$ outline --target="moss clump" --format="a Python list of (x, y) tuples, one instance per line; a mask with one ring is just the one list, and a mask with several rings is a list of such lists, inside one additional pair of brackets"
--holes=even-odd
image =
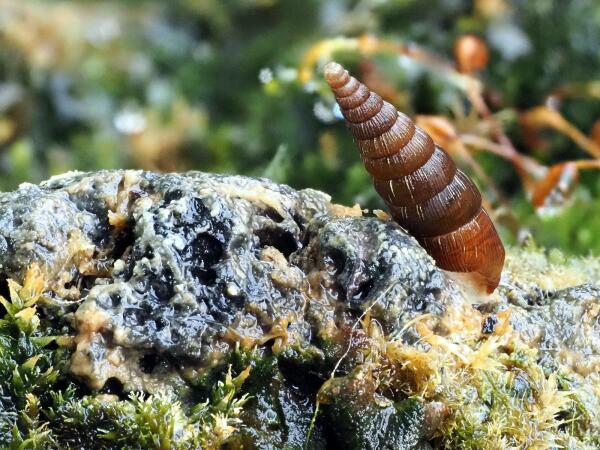
[(147, 397), (140, 393), (131, 393), (127, 399), (120, 400), (115, 396), (105, 395), (65, 398), (60, 394), (54, 394), (53, 406), (43, 411), (48, 420), (52, 438), (59, 448), (101, 448), (105, 449), (122, 448), (193, 449), (197, 448), (214, 449), (218, 448), (235, 432), (240, 421), (239, 416), (248, 397), (235, 397), (248, 372), (246, 371), (234, 378), (228, 373), (223, 381), (218, 382), (213, 392), (211, 399), (191, 407), (184, 405), (172, 392), (161, 392)]
[(9, 279), (8, 284), (10, 299), (0, 298), (0, 302), (6, 311), (4, 318), (0, 320), (0, 442), (3, 446), (11, 442), (11, 448), (29, 448), (41, 446), (51, 441), (51, 432), (43, 421), (38, 420), (41, 404), (52, 399), (49, 390), (59, 379), (59, 372), (54, 368), (61, 365), (61, 353), (45, 349), (55, 338), (42, 334), (38, 329), (40, 321), (36, 313), (36, 304), (40, 299), (44, 284), (39, 270), (35, 267), (28, 271), (23, 287)]
[(192, 449), (198, 448), (217, 449), (230, 438), (239, 424), (242, 407), (249, 397), (238, 392), (250, 371), (250, 367), (233, 377), (230, 369), (223, 380), (215, 383), (209, 400), (194, 404), (184, 404), (171, 392), (162, 392), (149, 396), (139, 393), (132, 393), (126, 398), (102, 394), (90, 395), (84, 388), (73, 383), (58, 369), (65, 364), (65, 351), (50, 347), (69, 339), (49, 335), (40, 325), (37, 303), (51, 300), (42, 298), (44, 280), (37, 266), (28, 271), (22, 286), (11, 280), (8, 281), (9, 299), (0, 296), (0, 301), (7, 312), (0, 322), (0, 447), (12, 449), (59, 449), (78, 448), (119, 449), (123, 448)]
[[(385, 339), (374, 324), (367, 324), (364, 330), (369, 330), (371, 348), (364, 364), (355, 370), (367, 370), (372, 378), (373, 396), (384, 396), (388, 399), (418, 398), (426, 405), (442, 405), (432, 423), (438, 423), (429, 439), (435, 448), (453, 449), (494, 450), (513, 448), (559, 449), (595, 449), (600, 443), (600, 422), (597, 417), (600, 400), (597, 389), (588, 381), (562, 367), (556, 372), (547, 372), (538, 362), (538, 350), (527, 347), (508, 326), (502, 335), (482, 336), (466, 339), (464, 334), (439, 334), (436, 330), (436, 319), (423, 315), (411, 325), (422, 338), (416, 345), (407, 344), (400, 339), (391, 340)], [(327, 392), (332, 384), (340, 384), (340, 378), (326, 382), (322, 389)]]
[[(124, 396), (93, 392), (73, 381), (62, 368), (67, 363), (66, 337), (58, 336), (37, 307), (54, 301), (43, 296), (46, 282), (35, 266), (28, 271), (22, 285), (8, 281), (8, 298), (0, 298), (6, 313), (0, 323), (0, 447), (14, 449), (109, 449), (280, 448), (421, 449), (494, 450), (517, 448), (590, 450), (600, 448), (600, 392), (597, 387), (597, 374), (584, 377), (558, 361), (550, 367), (542, 363), (544, 350), (531, 347), (510, 324), (511, 308), (493, 312), (494, 326), (486, 328), (485, 314), (467, 304), (447, 305), (443, 315), (428, 313), (415, 317), (393, 336), (386, 335), (367, 310), (351, 329), (341, 329), (328, 340), (315, 340), (315, 347), (288, 347), (277, 354), (264, 346), (250, 351), (236, 351), (224, 364), (200, 374), (184, 395), (162, 390), (150, 396), (136, 391)], [(533, 252), (524, 257), (525, 264), (543, 263), (540, 253)], [(573, 270), (574, 264), (563, 266), (563, 274)], [(558, 254), (550, 264), (559, 265)]]

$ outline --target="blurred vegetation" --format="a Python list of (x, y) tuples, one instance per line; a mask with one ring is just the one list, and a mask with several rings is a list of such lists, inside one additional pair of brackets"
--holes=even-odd
[[(381, 207), (349, 136), (334, 109), (332, 98), (319, 76), (320, 66), (333, 56), (348, 65), (356, 75), (408, 114), (419, 117), (419, 123), (438, 138), (482, 187), (507, 242), (515, 242), (530, 234), (543, 245), (560, 247), (570, 253), (600, 252), (600, 179), (595, 171), (600, 165), (600, 85), (599, 74), (600, 3), (583, 0), (556, 2), (549, 0), (324, 0), (196, 0), (99, 2), (0, 0), (0, 189), (13, 189), (22, 181), (36, 182), (61, 171), (127, 167), (166, 171), (192, 169), (266, 176), (299, 188), (310, 187), (327, 191), (339, 202)], [(465, 35), (479, 36), (481, 48), (457, 45)]]

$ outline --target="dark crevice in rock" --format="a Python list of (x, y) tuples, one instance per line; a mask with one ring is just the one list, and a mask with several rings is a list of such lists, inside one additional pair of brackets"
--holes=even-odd
[(122, 296), (118, 293), (114, 293), (110, 294), (111, 305), (116, 308), (118, 308), (122, 303)]
[(115, 377), (110, 377), (105, 383), (103, 387), (100, 391), (100, 393), (107, 394), (122, 396), (124, 392), (124, 385), (119, 379)]
[(262, 247), (270, 246), (275, 248), (283, 254), (287, 259), (294, 252), (298, 250), (299, 246), (298, 240), (296, 238), (290, 231), (276, 227), (278, 228), (264, 228), (256, 231), (255, 233), (259, 240), (259, 245)]
[[(0, 295), (5, 299), (10, 299), (10, 293), (8, 287), (7, 279), (6, 276), (0, 276)], [(0, 317), (5, 316), (3, 315), (7, 312), (5, 308), (1, 303), (0, 305)]]
[(191, 269), (192, 276), (201, 284), (207, 286), (214, 286), (217, 280), (217, 272), (213, 269), (204, 269), (195, 267)]
[(184, 194), (182, 190), (180, 189), (172, 189), (167, 192), (164, 196), (163, 201), (168, 204), (170, 202), (178, 200), (182, 198)]
[[(5, 299), (9, 299), (10, 297), (10, 293), (8, 285), (8, 277), (4, 274), (0, 274), (0, 296), (4, 297)], [(4, 311), (3, 307), (1, 310)]]
[(67, 290), (74, 288), (79, 292), (79, 297), (84, 296), (94, 285), (98, 277), (95, 275), (82, 275), (81, 273), (77, 272), (72, 279), (64, 284), (64, 288)]
[(215, 264), (222, 258), (224, 251), (224, 245), (219, 239), (207, 233), (204, 233), (199, 235), (188, 245), (183, 250), (182, 255), (186, 260), (196, 265), (202, 269), (206, 269)]
[(113, 229), (109, 222), (108, 213), (108, 209), (106, 203), (98, 199), (93, 197), (92, 193), (86, 193), (80, 196), (76, 195), (71, 195), (70, 198), (73, 203), (81, 212), (89, 214), (95, 218), (95, 224), (89, 231), (88, 236), (96, 247), (100, 249), (104, 249), (108, 247), (112, 238), (111, 230)]
[(292, 216), (293, 221), (296, 223), (300, 231), (304, 232), (306, 228), (307, 222), (308, 221), (297, 213), (294, 213)]
[(284, 221), (284, 219), (274, 208), (270, 207), (268, 207), (268, 208), (264, 210), (264, 215), (276, 223), (280, 223)]
[(153, 371), (160, 362), (160, 356), (156, 353), (146, 353), (140, 359), (139, 364), (141, 369), (143, 373), (149, 374), (153, 372)]
[(163, 271), (155, 275), (153, 274), (149, 276), (148, 291), (148, 295), (157, 300), (163, 302), (167, 302), (174, 295), (174, 278), (172, 270), (166, 266)]
[(112, 259), (115, 260), (120, 259), (125, 257), (127, 252), (131, 251), (131, 249), (135, 242), (135, 237), (134, 230), (135, 224), (131, 219), (123, 229), (118, 230), (114, 234), (112, 248)]
[(323, 258), (325, 269), (329, 275), (336, 276), (342, 273), (345, 267), (346, 261), (346, 257), (341, 250), (334, 248), (330, 248)]
[(357, 286), (355, 290), (352, 291), (352, 295), (351, 300), (356, 302), (360, 302), (368, 298), (374, 286), (374, 279), (369, 279), (362, 282)]

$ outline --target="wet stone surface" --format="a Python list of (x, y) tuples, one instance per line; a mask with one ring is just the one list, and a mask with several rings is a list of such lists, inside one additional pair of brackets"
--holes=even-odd
[(416, 242), (392, 222), (366, 217), (353, 217), (357, 211), (331, 204), (327, 195), (313, 190), (299, 191), (262, 179), (194, 173), (161, 175), (130, 171), (109, 171), (92, 174), (74, 173), (56, 177), (38, 186), (27, 185), (2, 197), (0, 244), (8, 249), (0, 254), (2, 277), (20, 279), (28, 266), (37, 261), (49, 274), (51, 295), (71, 302), (73, 313), (64, 315), (77, 332), (70, 371), (96, 390), (111, 384), (121, 388), (154, 391), (162, 386), (184, 383), (205, 368), (219, 365), (235, 347), (270, 346), (276, 351), (291, 346), (304, 349), (316, 341), (331, 338), (337, 330), (354, 322), (365, 309), (391, 333), (416, 315), (426, 312), (441, 313), (449, 290), (445, 277)]
[(552, 266), (544, 255), (511, 250), (499, 289), (489, 298), (474, 297), (455, 277), (440, 270), (414, 239), (388, 219), (362, 215), (359, 209), (332, 204), (326, 194), (312, 190), (296, 190), (264, 179), (196, 173), (161, 175), (137, 171), (106, 171), (94, 173), (68, 173), (38, 185), (23, 184), (17, 191), (0, 194), (0, 295), (7, 296), (7, 279), (22, 280), (28, 268), (36, 264), (44, 274), (46, 300), (39, 305), (39, 315), (56, 333), (72, 337), (69, 373), (90, 391), (123, 396), (131, 389), (154, 393), (167, 388), (192, 401), (202, 401), (229, 367), (252, 371), (243, 387), (250, 398), (244, 409), (236, 443), (251, 448), (305, 448), (317, 396), (323, 400), (323, 415), (315, 422), (309, 448), (377, 448), (426, 449), (448, 411), (440, 402), (420, 401), (379, 391), (375, 357), (391, 342), (409, 344), (421, 352), (433, 347), (424, 337), (429, 333), (449, 337), (456, 346), (501, 338), (519, 340), (537, 351), (536, 361), (551, 373), (563, 367), (593, 384), (600, 372), (600, 285), (600, 266), (586, 265), (583, 276), (580, 270)]
[(549, 370), (556, 370), (558, 362), (567, 365), (574, 371), (585, 377), (600, 372), (600, 285), (584, 284), (577, 286), (559, 290), (538, 298), (529, 305), (524, 305), (515, 298), (510, 298), (510, 304), (513, 309), (512, 320), (512, 325), (531, 346), (542, 349), (540, 361)]
[(429, 313), (440, 314), (444, 311), (442, 305), (450, 294), (456, 294), (443, 274), (433, 265), (432, 261), (415, 243), (413, 238), (405, 234), (391, 221), (384, 221), (373, 218), (341, 218), (319, 217), (312, 221), (307, 230), (305, 238), (307, 246), (292, 257), (292, 261), (311, 276), (317, 274), (318, 286), (313, 286), (314, 290), (325, 292), (327, 296), (338, 300), (350, 314), (362, 313), (367, 307), (372, 316), (385, 326), (386, 331), (390, 333), (401, 328), (406, 322), (420, 314)]

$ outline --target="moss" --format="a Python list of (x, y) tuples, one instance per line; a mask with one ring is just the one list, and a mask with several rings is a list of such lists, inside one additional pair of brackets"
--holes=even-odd
[(242, 408), (248, 397), (240, 393), (241, 386), (250, 373), (250, 366), (233, 378), (230, 370), (224, 375), (224, 380), (214, 383), (210, 399), (193, 405), (182, 404), (173, 392), (160, 392), (150, 396), (140, 393), (131, 393), (128, 398), (121, 399), (113, 395), (85, 395), (85, 391), (71, 382), (56, 368), (64, 365), (65, 352), (59, 349), (49, 350), (50, 343), (61, 342), (65, 337), (48, 336), (40, 327), (40, 319), (37, 313), (37, 304), (42, 300), (43, 278), (38, 268), (33, 266), (27, 273), (23, 286), (9, 280), (10, 299), (0, 298), (6, 313), (0, 324), (0, 446), (12, 449), (40, 449), (97, 448), (101, 449), (142, 448), (174, 449), (219, 448), (237, 429)]
[[(193, 449), (197, 448), (214, 449), (219, 448), (233, 435), (240, 423), (239, 417), (247, 397), (238, 393), (247, 371), (234, 378), (229, 374), (216, 385), (210, 400), (191, 406), (182, 404), (173, 392), (162, 392), (149, 396), (139, 393), (132, 393), (122, 400), (115, 396), (102, 394), (79, 397), (76, 389), (72, 386), (66, 390), (50, 391), (47, 399), (41, 402), (30, 394), (23, 409), (17, 407), (23, 419), (13, 431), (13, 436), (4, 436), (2, 443), (20, 449), (25, 443), (27, 448), (86, 449), (120, 449), (124, 448), (137, 449)], [(41, 408), (40, 402), (47, 406)]]
[[(507, 448), (566, 449), (595, 449), (600, 447), (600, 395), (593, 377), (584, 377), (558, 362), (550, 369), (541, 363), (541, 350), (528, 346), (505, 320), (489, 334), (438, 326), (445, 319), (427, 313), (414, 319), (392, 338), (386, 335), (379, 324), (367, 315), (350, 331), (342, 328), (329, 341), (315, 340), (316, 347), (290, 346), (277, 354), (266, 348), (234, 351), (225, 363), (197, 377), (190, 395), (182, 396), (172, 391), (160, 391), (151, 396), (138, 392), (122, 396), (93, 393), (71, 381), (60, 368), (65, 364), (67, 337), (51, 335), (38, 310), (40, 303), (53, 302), (42, 295), (45, 284), (41, 272), (35, 266), (28, 271), (22, 285), (9, 281), (9, 298), (0, 298), (6, 312), (0, 323), (0, 446), (12, 449), (87, 449), (156, 448), (160, 449), (217, 448), (353, 448), (357, 449), (384, 448), (415, 449), (430, 445), (438, 449), (498, 450)], [(523, 284), (535, 285), (535, 270), (568, 287), (581, 270), (596, 271), (594, 264), (567, 260), (555, 252), (548, 261), (541, 249), (518, 250), (531, 273), (523, 273)], [(404, 340), (402, 334), (410, 329), (412, 338)], [(311, 423), (318, 399), (319, 412)]]
[[(448, 410), (449, 414), (437, 431), (434, 439), (441, 448), (456, 449), (489, 449), (522, 448), (526, 445), (536, 448), (547, 449), (567, 447), (574, 445), (578, 448), (593, 448), (600, 430), (599, 423), (590, 420), (598, 406), (598, 395), (593, 393), (590, 384), (579, 378), (579, 382), (568, 382), (556, 373), (547, 373), (538, 361), (538, 351), (525, 346), (514, 334), (508, 333), (499, 337), (484, 337), (472, 343), (459, 342), (452, 336), (440, 336), (420, 325), (419, 330), (427, 344), (426, 348), (407, 345), (397, 341), (386, 343), (381, 359), (383, 377), (379, 381), (379, 389), (393, 389), (405, 395), (415, 395), (427, 401), (441, 402)], [(574, 374), (571, 379), (578, 379)]]
[(600, 259), (592, 256), (582, 257), (572, 257), (566, 255), (558, 249), (547, 250), (535, 244), (531, 239), (523, 248), (511, 247), (507, 253), (507, 257), (503, 274), (507, 285), (513, 285), (532, 290), (552, 291), (562, 289), (600, 279)]
[(60, 366), (63, 353), (56, 351), (50, 351), (44, 348), (55, 339), (38, 331), (40, 320), (36, 313), (36, 305), (43, 289), (43, 281), (38, 268), (34, 267), (28, 271), (23, 287), (10, 279), (8, 283), (10, 300), (0, 297), (0, 302), (6, 311), (4, 318), (0, 321), (0, 443), (5, 444), (10, 442), (13, 448), (37, 447), (50, 440), (50, 432), (43, 422), (38, 419), (41, 405), (50, 399), (50, 387), (57, 383), (60, 373), (54, 368)]
[(247, 398), (243, 396), (236, 398), (237, 393), (247, 373), (243, 373), (234, 379), (229, 373), (222, 382), (217, 383), (210, 401), (198, 404), (190, 408), (183, 405), (172, 392), (163, 392), (150, 396), (145, 396), (141, 393), (133, 393), (124, 401), (112, 396), (87, 396), (82, 399), (72, 398), (68, 400), (59, 395), (55, 395), (53, 406), (45, 411), (57, 448), (101, 448), (105, 449), (132, 448), (182, 449), (205, 448), (217, 448), (231, 436), (239, 423), (238, 417)]

